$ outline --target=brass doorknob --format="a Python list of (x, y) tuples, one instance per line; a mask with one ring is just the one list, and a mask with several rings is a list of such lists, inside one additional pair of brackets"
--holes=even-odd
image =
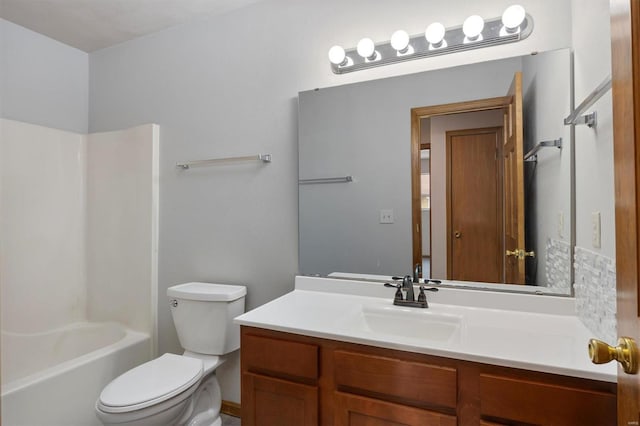
[(511, 256), (518, 257), (519, 255), (519, 251), (520, 250), (516, 249), (512, 251), (508, 250), (506, 250), (506, 256)]
[(638, 371), (638, 350), (634, 340), (628, 337), (620, 337), (618, 340), (618, 346), (613, 347), (602, 341), (595, 339), (590, 339), (588, 346), (589, 355), (591, 360), (594, 364), (602, 364), (615, 360), (622, 364), (624, 372), (630, 374), (636, 374)]
[(454, 234), (455, 238), (459, 239), (460, 237), (461, 239), (461, 233), (460, 231), (456, 231)]

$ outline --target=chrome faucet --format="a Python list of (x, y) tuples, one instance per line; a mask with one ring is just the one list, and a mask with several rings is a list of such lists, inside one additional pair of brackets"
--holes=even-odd
[[(387, 287), (396, 288), (393, 304), (395, 305), (422, 308), (429, 308), (428, 303), (424, 291), (430, 291), (437, 292), (439, 288), (432, 287), (431, 289), (420, 285), (420, 292), (416, 301), (413, 285), (412, 276), (406, 274), (403, 278), (399, 277), (391, 277), (395, 281), (402, 280), (402, 283), (385, 283), (384, 286)], [(406, 297), (403, 297), (403, 289), (406, 293)], [(441, 283), (437, 280), (433, 280), (434, 283)]]

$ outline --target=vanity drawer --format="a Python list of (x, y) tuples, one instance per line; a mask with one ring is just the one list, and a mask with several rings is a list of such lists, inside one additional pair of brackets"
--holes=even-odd
[(553, 383), (547, 383), (529, 378), (515, 378), (481, 373), (479, 383), (480, 407), (482, 418), (490, 418), (496, 421), (519, 422), (530, 424), (587, 425), (598, 425), (615, 424), (617, 398), (615, 393), (597, 390), (585, 383), (585, 387), (579, 386), (563, 385), (560, 379)]
[(453, 368), (373, 355), (337, 350), (334, 354), (334, 374), (336, 388), (342, 391), (361, 394), (378, 398), (414, 405), (455, 409), (457, 404), (457, 370)]
[(243, 334), (241, 344), (243, 371), (272, 375), (305, 382), (316, 381), (319, 375), (319, 345), (277, 339), (249, 334)]
[(453, 416), (417, 408), (344, 393), (336, 392), (334, 396), (335, 409), (334, 414), (334, 426), (377, 425), (433, 426), (457, 426), (457, 418)]

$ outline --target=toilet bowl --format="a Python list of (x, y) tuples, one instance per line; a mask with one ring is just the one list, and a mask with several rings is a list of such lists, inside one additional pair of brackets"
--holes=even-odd
[(168, 288), (167, 294), (171, 299), (172, 314), (181, 345), (186, 349), (183, 355), (166, 354), (132, 369), (113, 380), (103, 390), (95, 404), (96, 415), (104, 425), (153, 426), (163, 425), (218, 426), (222, 423), (219, 416), (222, 398), (215, 371), (226, 360), (228, 355), (239, 348), (239, 326), (233, 324), (232, 319), (243, 312), (246, 287), (203, 283), (188, 283)]

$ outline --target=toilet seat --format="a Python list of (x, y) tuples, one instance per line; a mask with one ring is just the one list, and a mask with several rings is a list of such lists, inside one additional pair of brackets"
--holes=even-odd
[(203, 376), (203, 362), (198, 359), (168, 353), (128, 371), (115, 379), (104, 388), (96, 404), (99, 409), (106, 413), (123, 413), (138, 410), (162, 403), (191, 388), (191, 391), (195, 390), (197, 384)]

